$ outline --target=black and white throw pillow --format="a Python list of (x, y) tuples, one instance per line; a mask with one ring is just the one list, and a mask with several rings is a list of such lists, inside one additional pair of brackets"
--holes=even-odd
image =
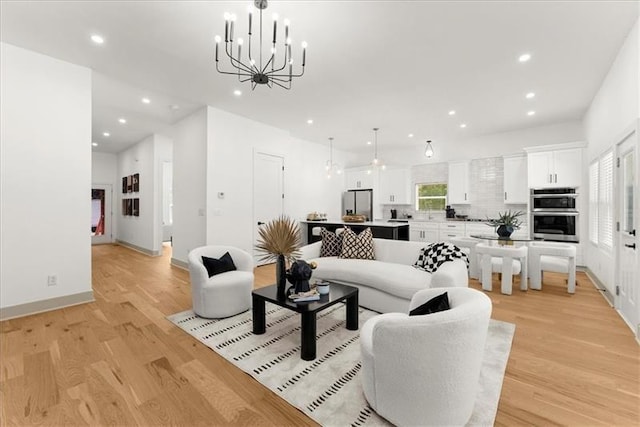
[(339, 256), (342, 250), (342, 234), (338, 235), (336, 233), (329, 231), (323, 227), (320, 233), (322, 240), (320, 252), (320, 257), (326, 257)]
[(468, 255), (455, 245), (448, 243), (442, 242), (440, 243), (434, 243), (430, 244), (421, 250), (417, 261), (415, 262), (414, 267), (431, 273), (435, 272), (444, 262), (451, 261), (458, 258), (464, 260), (468, 268), (469, 264)]
[(368, 227), (359, 234), (356, 234), (353, 230), (348, 227), (347, 226), (342, 234), (342, 250), (339, 258), (356, 259), (363, 259), (374, 260), (375, 258), (373, 243), (373, 238), (371, 229)]

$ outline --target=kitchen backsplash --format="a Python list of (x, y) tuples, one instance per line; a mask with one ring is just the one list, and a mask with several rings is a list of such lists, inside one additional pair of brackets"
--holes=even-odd
[[(452, 205), (458, 215), (466, 215), (470, 218), (496, 218), (499, 212), (503, 212), (507, 210), (526, 212), (527, 204), (504, 204), (503, 157), (490, 157), (492, 158), (475, 159), (470, 162), (469, 180), (470, 184), (470, 205)], [(446, 183), (448, 179), (448, 163), (435, 163), (437, 164), (419, 165), (413, 166), (411, 170), (412, 188), (417, 183)], [(418, 212), (413, 205), (383, 205), (383, 218), (390, 218), (390, 209), (397, 209), (399, 217), (403, 217), (405, 213), (417, 219), (441, 219), (445, 217), (444, 211)], [(527, 218), (525, 214), (521, 218), (523, 222), (527, 223)]]

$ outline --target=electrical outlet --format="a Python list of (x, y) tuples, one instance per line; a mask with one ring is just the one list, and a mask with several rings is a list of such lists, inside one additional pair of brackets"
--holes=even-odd
[(47, 285), (50, 286), (56, 286), (57, 284), (57, 275), (50, 275), (48, 276)]

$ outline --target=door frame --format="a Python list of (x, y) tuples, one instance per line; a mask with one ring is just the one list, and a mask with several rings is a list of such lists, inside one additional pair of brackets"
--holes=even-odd
[(114, 242), (113, 202), (113, 184), (97, 183), (92, 183), (91, 186), (92, 191), (95, 188), (100, 189), (104, 189), (105, 193), (105, 232), (102, 241), (95, 241), (95, 236), (91, 236), (91, 245), (104, 244), (110, 244)]
[(257, 267), (258, 266), (269, 264), (270, 262), (260, 262), (256, 259), (254, 246), (258, 238), (258, 228), (257, 224), (258, 220), (257, 215), (257, 209), (255, 201), (255, 175), (257, 159), (257, 155), (263, 155), (275, 157), (282, 159), (282, 166), (283, 168), (281, 176), (283, 197), (281, 203), (281, 210), (284, 215), (285, 209), (285, 205), (286, 191), (285, 186), (286, 156), (281, 153), (273, 152), (260, 149), (254, 147), (252, 157), (252, 211), (252, 228), (253, 232), (252, 234), (253, 238), (251, 246), (251, 253)]
[[(635, 133), (635, 166), (636, 170), (635, 183), (636, 188), (640, 188), (640, 118), (632, 123), (615, 141), (614, 148), (615, 158), (614, 177), (614, 215), (616, 226), (614, 231), (615, 261), (615, 283), (616, 289), (620, 286), (621, 276), (620, 261), (621, 263), (621, 227), (620, 223), (621, 217), (621, 185), (620, 174), (621, 169), (618, 165), (622, 153), (621, 146), (627, 139)], [(622, 319), (632, 330), (637, 339), (640, 339), (640, 323), (636, 325), (631, 325), (621, 312), (622, 295), (616, 290), (614, 300), (614, 307)], [(634, 201), (634, 222), (636, 229), (640, 231), (640, 197), (636, 197)], [(636, 248), (636, 267), (640, 273), (640, 248)], [(640, 320), (640, 304), (637, 304), (639, 313), (638, 311), (635, 318)], [(640, 289), (638, 289), (638, 295), (640, 295)], [(635, 240), (639, 240), (637, 235)], [(640, 283), (636, 285), (640, 287)]]

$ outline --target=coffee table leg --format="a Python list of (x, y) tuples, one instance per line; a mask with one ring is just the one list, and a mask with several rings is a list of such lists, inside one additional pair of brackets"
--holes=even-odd
[(252, 309), (253, 331), (254, 334), (264, 334), (266, 330), (266, 319), (265, 304), (265, 300), (254, 295), (252, 297)]
[(346, 326), (348, 330), (358, 330), (359, 325), (358, 314), (358, 294), (356, 294), (346, 299), (346, 318), (347, 316)]
[(316, 316), (314, 312), (301, 312), (301, 358), (308, 361), (316, 359)]

